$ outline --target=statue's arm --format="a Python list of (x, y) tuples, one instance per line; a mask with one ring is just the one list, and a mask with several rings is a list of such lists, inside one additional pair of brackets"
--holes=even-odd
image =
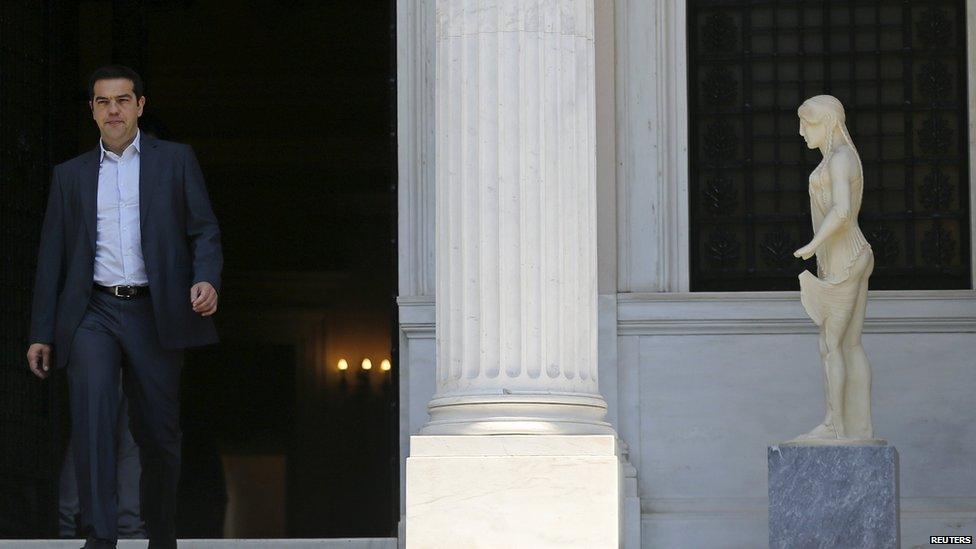
[(849, 151), (845, 151), (832, 157), (828, 167), (831, 179), (833, 204), (811, 240), (808, 244), (794, 252), (794, 256), (807, 259), (815, 254), (817, 249), (835, 232), (847, 224), (851, 214), (851, 190), (850, 179), (852, 175), (852, 160), (849, 155)]

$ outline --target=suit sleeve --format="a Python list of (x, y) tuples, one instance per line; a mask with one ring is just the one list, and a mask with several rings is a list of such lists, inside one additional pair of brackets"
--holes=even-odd
[(219, 226), (212, 209), (201, 170), (192, 148), (186, 145), (184, 168), (184, 188), (187, 211), (187, 234), (193, 257), (193, 284), (204, 281), (211, 283), (216, 290), (220, 292), (223, 261)]
[(30, 343), (41, 343), (52, 344), (54, 339), (57, 303), (63, 281), (64, 257), (63, 196), (57, 168), (55, 168), (49, 193), (47, 206), (42, 226), (35, 278), (30, 327)]

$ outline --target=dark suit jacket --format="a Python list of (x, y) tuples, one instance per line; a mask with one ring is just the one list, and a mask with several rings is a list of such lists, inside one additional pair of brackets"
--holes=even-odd
[[(152, 138), (143, 132), (141, 136), (139, 191), (142, 250), (160, 343), (166, 349), (177, 349), (214, 343), (218, 339), (212, 318), (202, 317), (192, 310), (189, 289), (199, 281), (208, 281), (219, 291), (223, 261), (218, 224), (211, 207), (200, 167), (190, 146)], [(100, 148), (92, 150), (55, 167), (40, 242), (32, 308), (30, 342), (54, 344), (57, 368), (66, 366), (73, 336), (87, 308), (92, 291), (96, 236), (97, 196)]]

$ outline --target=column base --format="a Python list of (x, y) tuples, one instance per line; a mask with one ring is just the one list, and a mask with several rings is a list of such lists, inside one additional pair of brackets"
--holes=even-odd
[(608, 407), (600, 395), (581, 395), (577, 393), (519, 393), (507, 391), (496, 394), (454, 395), (433, 398), (428, 406), (430, 420), (419, 432), (424, 435), (617, 435), (612, 426), (604, 420)]
[(509, 547), (557, 548), (618, 548), (620, 544), (623, 475), (616, 437), (611, 435), (459, 436), (417, 436), (411, 437), (411, 453), (406, 465), (406, 548), (486, 548)]

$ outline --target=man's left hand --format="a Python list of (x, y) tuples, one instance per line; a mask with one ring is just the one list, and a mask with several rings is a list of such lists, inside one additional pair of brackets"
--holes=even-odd
[(190, 294), (191, 304), (194, 311), (205, 317), (213, 314), (217, 311), (218, 295), (214, 287), (208, 282), (198, 282), (191, 287)]

